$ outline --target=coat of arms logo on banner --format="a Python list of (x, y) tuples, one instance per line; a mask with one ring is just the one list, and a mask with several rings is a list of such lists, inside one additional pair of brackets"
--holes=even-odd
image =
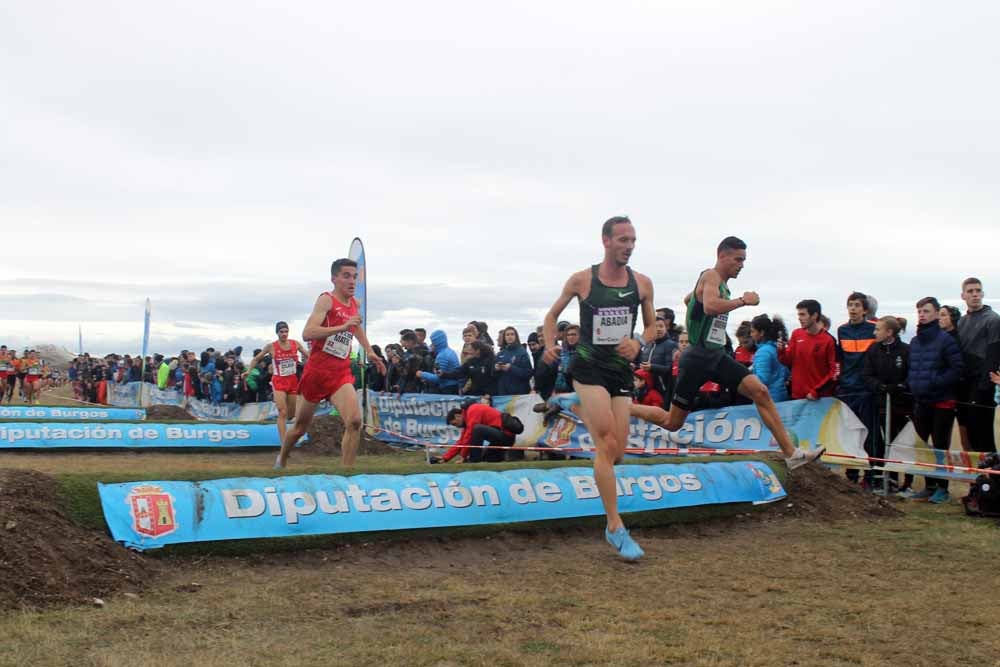
[(149, 537), (156, 538), (172, 533), (177, 529), (177, 524), (174, 509), (173, 498), (160, 487), (153, 485), (144, 485), (133, 488), (127, 498), (135, 532)]

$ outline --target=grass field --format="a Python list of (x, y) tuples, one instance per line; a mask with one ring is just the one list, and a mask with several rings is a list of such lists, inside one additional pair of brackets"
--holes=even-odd
[[(1000, 642), (994, 601), (1000, 597), (1000, 578), (994, 574), (1000, 553), (1000, 531), (992, 521), (965, 518), (957, 501), (941, 506), (902, 503), (901, 518), (830, 520), (773, 518), (774, 509), (728, 517), (718, 513), (674, 515), (668, 525), (646, 520), (635, 533), (648, 554), (638, 565), (616, 560), (593, 522), (402, 536), (362, 535), (349, 538), (191, 545), (150, 555), (156, 575), (138, 596), (110, 596), (104, 607), (70, 606), (0, 613), (0, 664), (5, 665), (456, 665), (1000, 665)], [(6, 453), (0, 454), (0, 468), (30, 468), (58, 475), (61, 499), (72, 518), (84, 525), (102, 525), (93, 503), (95, 481), (269, 475), (272, 453)], [(410, 472), (424, 468), (418, 455), (362, 457), (355, 471)], [(300, 456), (290, 472), (343, 472), (334, 459)]]
[(158, 556), (160, 574), (138, 598), (112, 597), (103, 609), (77, 606), (0, 615), (0, 663), (14, 665), (255, 664), (502, 665), (678, 664), (703, 665), (993, 665), (1000, 650), (992, 601), (1000, 594), (1000, 578), (990, 574), (998, 554), (998, 533), (991, 523), (961, 518), (955, 506), (921, 506), (896, 520), (827, 523), (738, 519), (636, 531), (649, 556), (635, 566), (614, 559), (595, 528), (508, 531), (484, 536), (387, 541), (368, 539), (304, 550), (216, 555), (214, 549)]

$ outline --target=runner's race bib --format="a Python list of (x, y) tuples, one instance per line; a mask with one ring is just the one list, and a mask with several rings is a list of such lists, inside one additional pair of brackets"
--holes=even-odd
[(37, 376), (41, 376), (41, 368), (37, 366), (33, 366), (28, 368), (27, 375)]
[(706, 341), (721, 346), (725, 346), (727, 337), (726, 332), (728, 317), (728, 313), (716, 316), (712, 319), (709, 331), (706, 337)]
[(350, 355), (353, 334), (349, 330), (338, 333), (327, 338), (323, 347), (322, 351), (335, 357), (345, 359)]
[(297, 365), (295, 359), (281, 359), (278, 363), (278, 375), (284, 377), (295, 375)]
[(598, 345), (617, 345), (632, 334), (633, 316), (630, 307), (618, 307), (609, 307), (597, 308), (593, 317), (593, 344)]

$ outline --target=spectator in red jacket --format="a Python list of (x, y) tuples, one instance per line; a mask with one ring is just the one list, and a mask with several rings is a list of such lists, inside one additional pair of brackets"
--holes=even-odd
[(634, 370), (634, 388), (633, 403), (662, 408), (664, 407), (664, 397), (655, 387), (650, 371), (643, 369)]
[(808, 299), (797, 303), (797, 314), (801, 328), (794, 331), (791, 335), (788, 342), (779, 349), (779, 360), (791, 369), (791, 398), (813, 400), (834, 394), (836, 366), (836, 340), (820, 325), (821, 306), (817, 300)]
[(453, 408), (447, 413), (446, 421), (449, 425), (464, 429), (457, 442), (444, 455), (441, 459), (431, 458), (430, 463), (448, 462), (456, 456), (461, 455), (464, 461), (475, 463), (482, 461), (497, 462), (504, 460), (504, 450), (487, 451), (484, 456), (483, 445), (510, 447), (514, 445), (515, 435), (503, 427), (502, 413), (489, 405), (481, 403), (473, 403), (461, 408)]

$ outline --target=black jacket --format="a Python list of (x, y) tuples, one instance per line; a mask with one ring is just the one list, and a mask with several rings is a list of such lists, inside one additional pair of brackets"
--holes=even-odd
[(897, 408), (905, 408), (909, 402), (905, 393), (906, 383), (910, 368), (910, 350), (908, 344), (896, 339), (891, 344), (873, 343), (864, 354), (862, 373), (862, 378), (867, 388), (878, 396), (880, 410), (884, 405), (884, 397), (887, 392), (892, 395), (892, 405)]
[(485, 355), (471, 358), (454, 371), (442, 373), (440, 377), (447, 379), (470, 379), (471, 385), (467, 394), (480, 396), (486, 394), (495, 395), (497, 391), (497, 383), (495, 375), (495, 356), (490, 353)]
[(997, 369), (991, 367), (990, 351), (991, 347), (1000, 343), (1000, 316), (989, 306), (984, 306), (981, 310), (963, 315), (957, 324), (958, 334), (962, 352), (964, 368), (963, 379), (973, 385), (972, 389), (980, 391), (992, 389), (993, 386), (989, 378), (989, 372)]
[(637, 363), (650, 362), (650, 370), (655, 382), (655, 387), (668, 401), (672, 394), (673, 368), (673, 354), (678, 349), (678, 345), (668, 335), (644, 345), (640, 353)]

